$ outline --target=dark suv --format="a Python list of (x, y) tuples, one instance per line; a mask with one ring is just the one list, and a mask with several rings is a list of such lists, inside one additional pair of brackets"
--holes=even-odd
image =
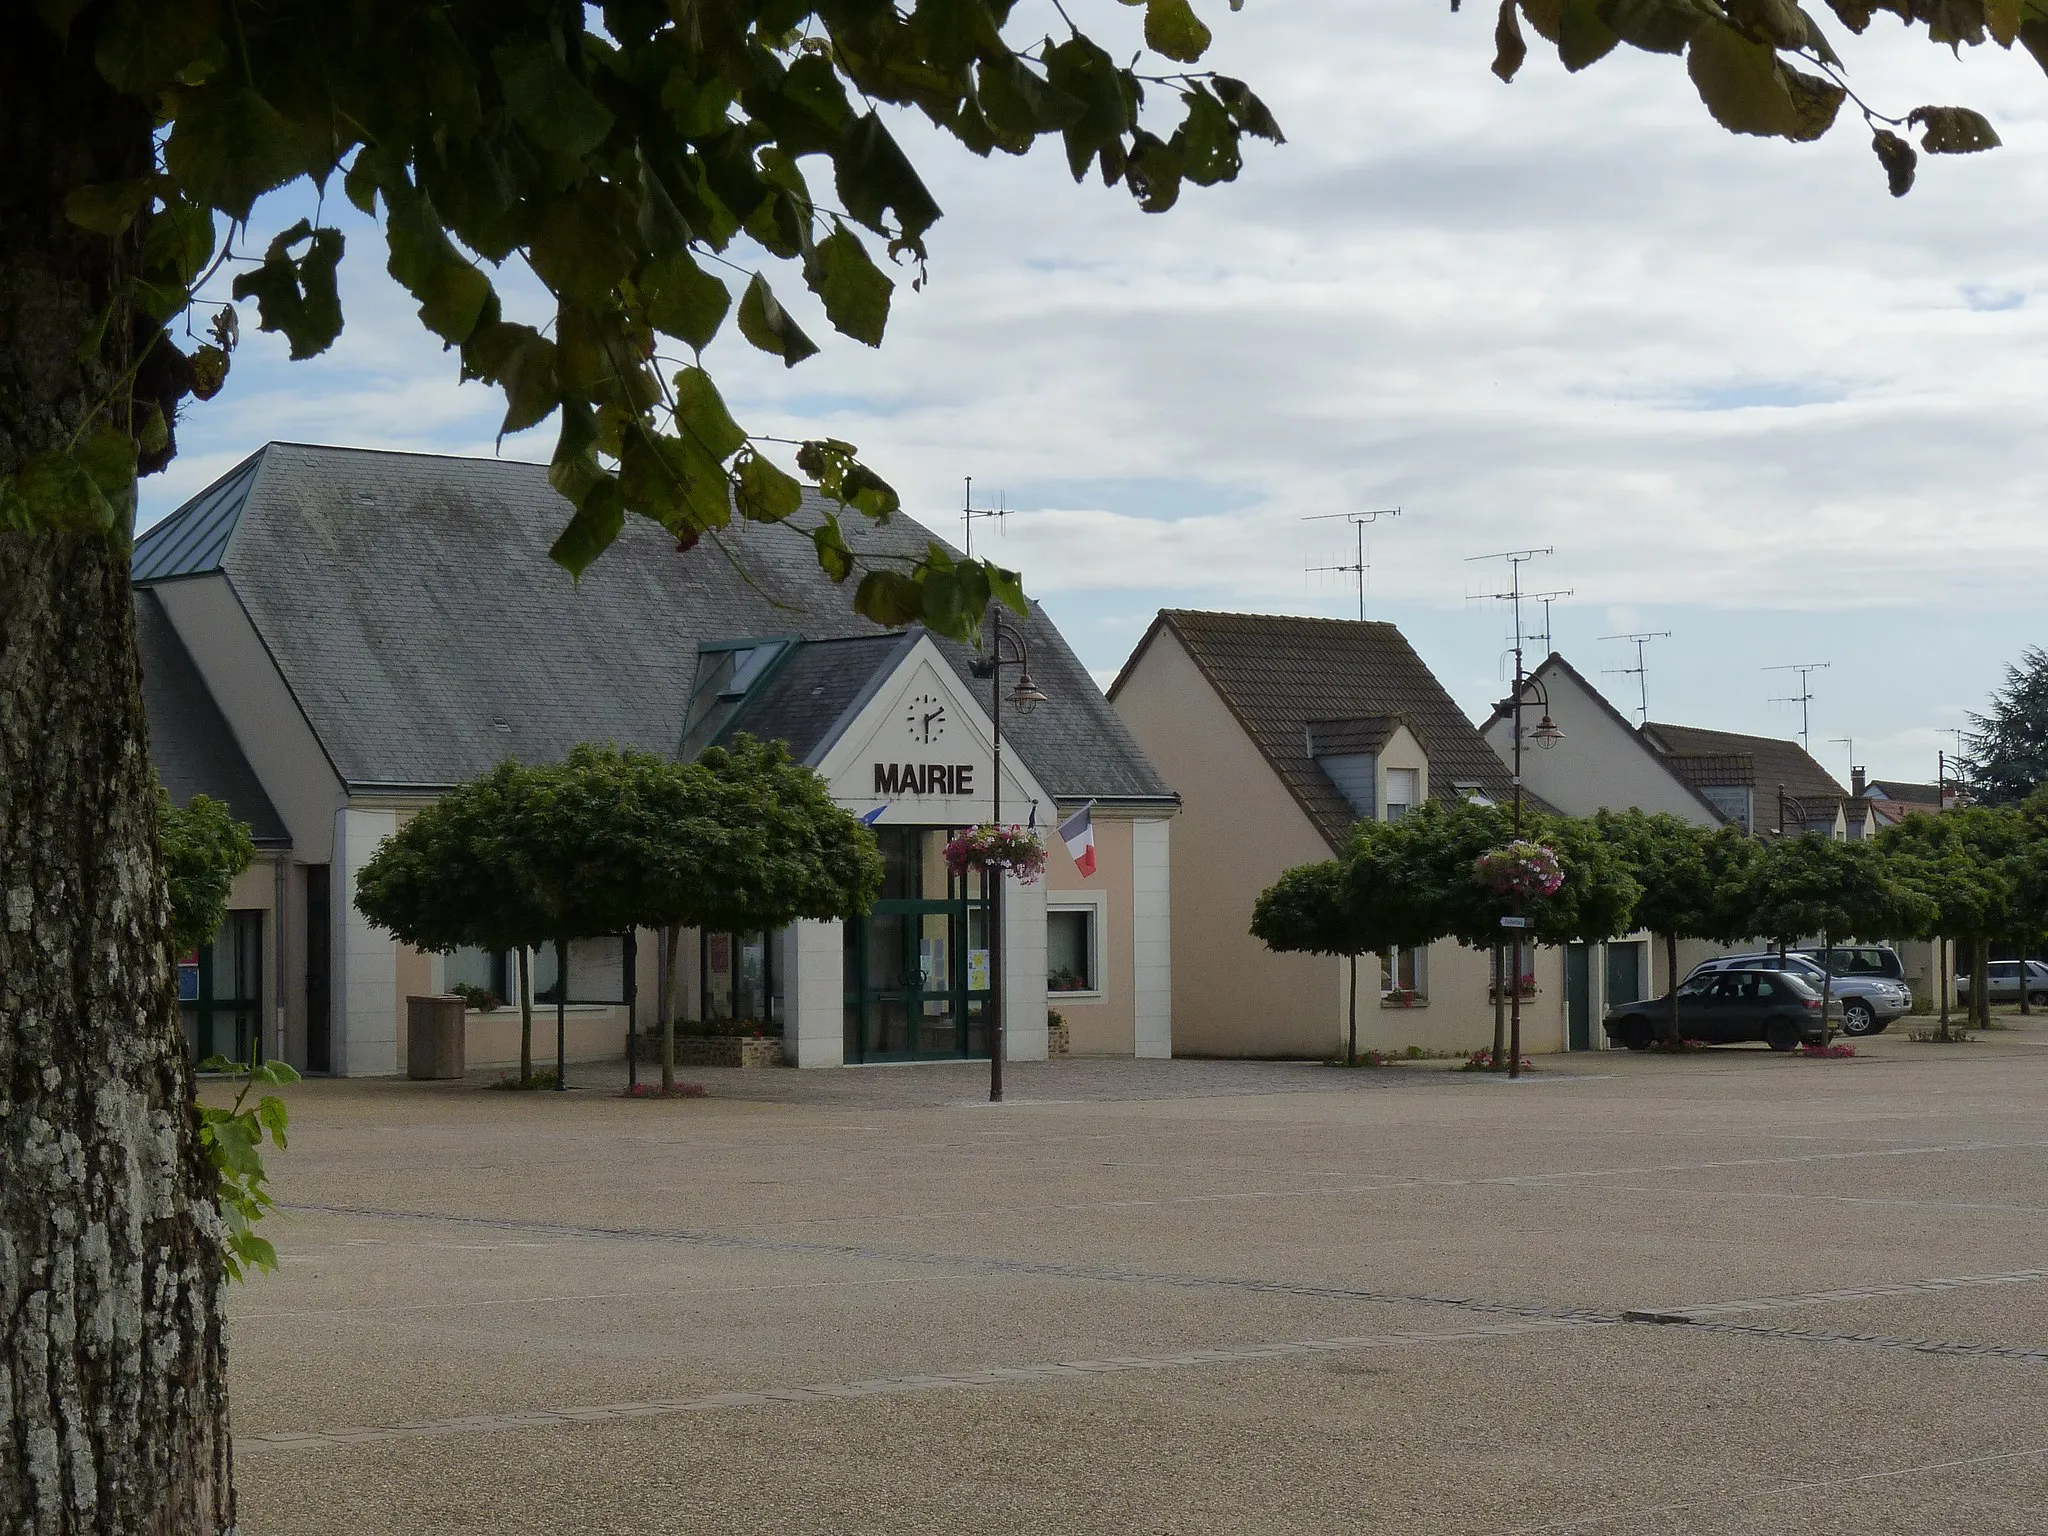
[[(1719, 969), (1690, 976), (1678, 989), (1681, 1037), (1715, 1045), (1762, 1041), (1775, 1051), (1792, 1051), (1804, 1041), (1824, 1039), (1824, 1004), (1820, 991), (1799, 975), (1777, 970)], [(1618, 1004), (1608, 1012), (1602, 1024), (1612, 1042), (1633, 1050), (1647, 1050), (1660, 1036), (1669, 1017), (1669, 995), (1663, 998)], [(1827, 1015), (1840, 1027), (1841, 1004), (1827, 1003)]]

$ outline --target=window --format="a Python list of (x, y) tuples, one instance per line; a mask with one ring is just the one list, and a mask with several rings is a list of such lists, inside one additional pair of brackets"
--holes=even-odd
[(1417, 802), (1419, 790), (1419, 771), (1415, 769), (1389, 768), (1386, 772), (1386, 822), (1393, 823), (1401, 821)]
[(472, 1007), (499, 1007), (510, 998), (510, 956), (505, 953), (491, 953), (479, 948), (466, 947), (449, 954), (444, 961), (444, 991), (463, 993)]
[(1099, 992), (1102, 988), (1097, 956), (1098, 912), (1094, 906), (1080, 908), (1054, 908), (1047, 911), (1047, 986), (1049, 991), (1061, 993)]
[(1420, 999), (1427, 996), (1427, 948), (1406, 948), (1382, 954), (1383, 995), (1402, 996)]
[(780, 1022), (782, 1015), (782, 1000), (775, 958), (775, 934), (757, 932), (746, 934), (708, 933), (701, 934), (702, 992), (700, 1017), (705, 1020), (754, 1020), (766, 1025)]
[(258, 910), (230, 911), (210, 944), (186, 957), (179, 965), (180, 1016), (189, 1051), (195, 1063), (217, 1055), (245, 1064), (261, 1058), (262, 960), (263, 913)]
[(622, 1003), (628, 997), (624, 937), (617, 935), (570, 941), (567, 946), (568, 978), (566, 997), (559, 995), (557, 949), (552, 943), (536, 949), (531, 956), (531, 983), (535, 1003)]

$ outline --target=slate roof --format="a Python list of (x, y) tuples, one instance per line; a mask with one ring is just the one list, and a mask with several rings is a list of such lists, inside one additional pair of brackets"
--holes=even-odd
[(908, 635), (881, 634), (801, 644), (722, 727), (715, 739), (722, 742), (741, 732), (786, 742), (797, 760), (815, 766), (846, 724), (893, 669), (911, 641)]
[(1459, 784), (1471, 784), (1496, 801), (1512, 799), (1513, 789), (1507, 769), (1394, 625), (1381, 622), (1163, 609), (1110, 691), (1112, 697), (1160, 628), (1173, 633), (1333, 849), (1341, 849), (1357, 813), (1308, 752), (1309, 723), (1404, 716), (1429, 754), (1431, 797), (1451, 803), (1460, 798)]
[(1806, 802), (1812, 820), (1832, 819), (1835, 807), (1848, 798), (1847, 791), (1794, 741), (1653, 722), (1642, 727), (1643, 738), (1673, 759), (1736, 758), (1747, 755), (1752, 763), (1750, 783), (1755, 789), (1755, 818), (1760, 825), (1775, 825), (1777, 788), (1782, 784), (1787, 794)]
[[(739, 524), (684, 554), (659, 526), (631, 517), (615, 545), (576, 582), (546, 555), (571, 514), (539, 464), (273, 442), (141, 537), (135, 558), (139, 582), (216, 570), (226, 575), (340, 775), (353, 787), (443, 788), (486, 771), (509, 754), (527, 761), (553, 761), (584, 740), (673, 754), (680, 742), (699, 644), (748, 636), (789, 635), (823, 641), (888, 633), (852, 612), (850, 590), (826, 579), (802, 530), (816, 525), (829, 504), (811, 492), (789, 528)], [(1017, 624), (1030, 645), (1033, 674), (1052, 700), (1027, 719), (1005, 722), (1005, 738), (1056, 798), (1172, 802), (1172, 795), (1051, 622), (1036, 607)], [(863, 557), (920, 556), (934, 535), (905, 516), (881, 527), (847, 516), (847, 541)], [(970, 646), (940, 642), (949, 662), (966, 678)]]
[(250, 826), (253, 840), (260, 847), (289, 847), (288, 833), (207, 688), (185, 646), (153, 592), (138, 589), (134, 598), (141, 680), (151, 755), (161, 783), (180, 808), (200, 793), (225, 803), (236, 817)]

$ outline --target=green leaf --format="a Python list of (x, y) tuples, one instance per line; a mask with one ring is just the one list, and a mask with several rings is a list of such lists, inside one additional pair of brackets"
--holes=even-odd
[[(340, 333), (343, 323), (335, 274), (344, 249), (343, 235), (333, 228), (314, 228), (303, 218), (272, 241), (260, 266), (237, 277), (232, 289), (234, 299), (257, 298), (261, 330), (286, 335), (292, 360), (301, 360), (322, 353)], [(309, 246), (304, 256), (293, 258), (290, 250), (304, 242)]]
[(1147, 0), (1144, 34), (1147, 45), (1167, 57), (1183, 63), (1199, 61), (1212, 40), (1212, 34), (1195, 14), (1188, 0)]
[(117, 512), (81, 463), (72, 456), (53, 450), (28, 457), (13, 477), (5, 495), (7, 510), (0, 524), (23, 532), (111, 532)]
[(1712, 15), (1694, 0), (1602, 0), (1599, 10), (1600, 17), (1623, 41), (1641, 50), (1670, 54), (1681, 54), (1696, 32)]
[(1728, 26), (1717, 23), (1701, 27), (1688, 48), (1688, 71), (1702, 99), (1717, 122), (1731, 132), (1764, 136), (1795, 137), (1803, 127), (1771, 46), (1751, 42)]
[(166, 206), (149, 216), (143, 245), (143, 265), (152, 275), (161, 274), (166, 281), (181, 290), (193, 283), (210, 263), (217, 239), (213, 212), (181, 196), (174, 196)]
[(1210, 79), (1211, 86), (1242, 131), (1278, 144), (1284, 144), (1286, 139), (1277, 122), (1265, 105), (1242, 81), (1217, 74)]
[[(129, 434), (109, 426), (100, 428), (85, 435), (73, 451), (73, 457), (110, 504), (118, 508), (126, 498), (132, 498), (137, 476), (138, 444)], [(157, 344), (169, 345), (167, 338)]]
[(721, 464), (746, 444), (746, 435), (731, 417), (710, 375), (700, 367), (688, 367), (677, 373), (674, 379), (676, 420), (679, 428), (700, 450)]
[(1143, 128), (1135, 129), (1125, 175), (1126, 181), (1142, 209), (1149, 213), (1163, 212), (1172, 208), (1178, 198), (1182, 176), (1181, 158), (1173, 148)]
[(244, 85), (222, 83), (183, 93), (164, 153), (166, 167), (194, 201), (226, 212), (238, 220), (246, 220), (256, 198), (318, 167), (306, 135), (252, 88)]
[(1798, 48), (1807, 43), (1807, 22), (1795, 0), (1725, 0), (1727, 14), (1734, 24), (1754, 36), (1758, 36), (1775, 47)]
[(875, 348), (881, 344), (888, 317), (894, 282), (874, 264), (861, 238), (842, 225), (816, 247), (805, 271), (811, 288), (823, 302), (829, 321), (842, 333)]
[(1029, 604), (1022, 587), (1020, 573), (986, 562), (982, 562), (992, 594), (1019, 615), (1029, 616)]
[(790, 369), (820, 350), (786, 313), (774, 297), (764, 277), (758, 271), (750, 281), (738, 309), (738, 324), (745, 338), (762, 351), (781, 358)]
[(386, 268), (420, 303), (419, 315), (424, 325), (452, 346), (467, 341), (489, 309), (495, 310), (495, 296), (488, 276), (462, 256), (448, 237), (430, 200), (401, 179), (386, 179), (381, 185), (386, 201), (386, 235), (390, 256)]
[(1523, 14), (1541, 37), (1555, 45), (1561, 41), (1563, 0), (1522, 0), (1521, 7)]
[[(252, 1081), (275, 1085), (286, 1085), (302, 1081), (301, 1074), (286, 1061), (274, 1058), (253, 1067), (250, 1074)], [(280, 1111), (283, 1107), (281, 1101), (265, 1098), (263, 1104), (278, 1104)]]
[(781, 522), (797, 512), (802, 506), (801, 483), (752, 448), (742, 453), (737, 463), (736, 498), (741, 515), (752, 521), (766, 523)]
[(480, 328), (464, 346), (465, 367), (475, 376), (499, 385), (507, 397), (507, 411), (500, 428), (500, 436), (533, 427), (553, 412), (561, 398), (556, 345), (532, 327), (519, 323), (500, 322)]
[(624, 526), (624, 503), (615, 479), (606, 475), (591, 488), (573, 518), (551, 547), (550, 558), (578, 578), (614, 541)]
[(1920, 147), (1928, 153), (1943, 154), (1962, 154), (1979, 152), (2000, 146), (2002, 142), (1987, 118), (1974, 110), (1957, 107), (1923, 106), (1914, 109), (1908, 116), (1909, 125), (1924, 129)]
[[(922, 256), (921, 236), (940, 216), (940, 210), (909, 161), (874, 111), (852, 121), (834, 159), (837, 192), (847, 211), (857, 220), (879, 234), (894, 234), (909, 249)], [(893, 211), (898, 229), (890, 231), (884, 215)]]
[[(1045, 55), (1050, 86), (1081, 104), (1083, 113), (1063, 130), (1071, 174), (1079, 182), (1099, 156), (1103, 157), (1106, 180), (1112, 151), (1120, 163), (1121, 137), (1133, 124), (1135, 107), (1122, 76), (1108, 54), (1089, 39), (1077, 35), (1051, 48)], [(1220, 77), (1213, 83), (1227, 106), (1233, 101)], [(1242, 90), (1242, 82), (1229, 82)]]
[(724, 283), (698, 266), (686, 251), (649, 264), (643, 276), (642, 289), (648, 322), (658, 331), (678, 337), (699, 352), (715, 337), (731, 307), (731, 294)]
[(152, 201), (152, 179), (144, 178), (81, 187), (70, 192), (65, 199), (66, 218), (73, 224), (110, 237), (118, 236), (127, 230)]
[(1501, 0), (1495, 31), (1496, 55), (1491, 71), (1504, 82), (1511, 82), (1526, 58), (1527, 46), (1521, 31), (1515, 0)]
[(1578, 72), (1588, 67), (1617, 47), (1618, 36), (1599, 15), (1599, 0), (1564, 0), (1561, 15), (1559, 50), (1561, 60), (1569, 72)]
[(615, 118), (570, 71), (557, 46), (550, 39), (504, 43), (491, 52), (508, 110), (522, 129), (542, 148), (579, 159), (597, 148), (608, 134)]
[(836, 517), (828, 513), (810, 535), (821, 566), (833, 582), (842, 582), (850, 576), (855, 568), (854, 557)]
[(1182, 93), (1187, 115), (1169, 143), (1182, 163), (1185, 178), (1203, 187), (1233, 180), (1241, 168), (1238, 127), (1219, 99), (1198, 84)]
[(1798, 130), (1788, 135), (1792, 140), (1805, 142), (1818, 139), (1831, 128), (1846, 97), (1845, 88), (1828, 79), (1791, 68), (1780, 59), (1779, 69), (1793, 104), (1799, 123)]
[(856, 590), (853, 606), (858, 613), (885, 627), (900, 627), (917, 620), (923, 608), (923, 594), (920, 584), (902, 572), (886, 569), (877, 569), (866, 573)]
[(189, 63), (205, 54), (219, 40), (220, 14), (218, 0), (116, 0), (98, 24), (94, 61), (102, 77), (123, 92), (146, 97), (175, 78)]

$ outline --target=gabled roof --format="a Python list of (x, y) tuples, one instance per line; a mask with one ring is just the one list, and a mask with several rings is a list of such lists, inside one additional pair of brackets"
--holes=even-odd
[[(1788, 795), (1806, 803), (1810, 818), (1817, 822), (1824, 816), (1831, 821), (1836, 808), (1848, 792), (1795, 742), (1774, 738), (1653, 722), (1642, 726), (1644, 739), (1673, 759), (1750, 758), (1751, 787), (1755, 790), (1755, 818), (1759, 826), (1775, 825), (1775, 794), (1781, 784)], [(1725, 777), (1718, 782), (1742, 782)]]
[(138, 651), (151, 757), (160, 781), (176, 806), (184, 807), (199, 793), (225, 803), (236, 818), (247, 824), (258, 847), (289, 847), (290, 837), (155, 593), (143, 589), (134, 593)]
[(1926, 807), (1938, 807), (1945, 803), (1942, 788), (1936, 784), (1911, 782), (1897, 779), (1870, 779), (1865, 792), (1871, 799), (1890, 800)]
[[(823, 575), (808, 537), (832, 506), (812, 491), (788, 527), (736, 523), (686, 553), (657, 525), (632, 517), (612, 548), (576, 581), (547, 557), (572, 510), (548, 483), (546, 465), (273, 442), (141, 538), (138, 580), (215, 571), (227, 578), (340, 776), (352, 786), (443, 788), (486, 771), (506, 756), (553, 762), (584, 740), (673, 754), (680, 743), (700, 645), (749, 636), (792, 636), (814, 642), (891, 634), (852, 612), (852, 592)], [(1172, 803), (1174, 798), (1051, 622), (1036, 608), (1008, 621), (1029, 644), (1033, 675), (1051, 700), (1028, 718), (1005, 722), (1005, 740), (1055, 798)], [(898, 562), (922, 556), (934, 535), (905, 516), (881, 526), (848, 514), (842, 526), (858, 558)], [(948, 662), (965, 679), (973, 649), (941, 641)]]
[[(1746, 782), (1693, 777), (1673, 759), (1658, 751), (1621, 712), (1560, 653), (1553, 650), (1532, 672), (1532, 676), (1555, 670), (1563, 673), (1582, 693), (1599, 707), (1625, 737), (1637, 743), (1655, 762), (1659, 763), (1702, 808), (1717, 821), (1726, 822), (1726, 814), (1700, 791), (1705, 783)], [(1512, 711), (1512, 688), (1509, 697), (1499, 702), (1481, 727), (1482, 732), (1503, 719)], [(1524, 723), (1528, 720), (1529, 703), (1525, 692)]]
[(1313, 720), (1306, 722), (1307, 751), (1311, 757), (1363, 754), (1378, 754), (1399, 728), (1408, 727), (1427, 752), (1427, 746), (1403, 716), (1380, 715), (1336, 720)]
[(1170, 630), (1330, 845), (1341, 850), (1357, 813), (1309, 752), (1309, 723), (1403, 717), (1428, 752), (1432, 798), (1453, 803), (1462, 796), (1458, 784), (1472, 784), (1497, 802), (1512, 798), (1513, 787), (1505, 767), (1397, 629), (1383, 622), (1162, 609), (1110, 691), (1112, 699), (1159, 630)]

